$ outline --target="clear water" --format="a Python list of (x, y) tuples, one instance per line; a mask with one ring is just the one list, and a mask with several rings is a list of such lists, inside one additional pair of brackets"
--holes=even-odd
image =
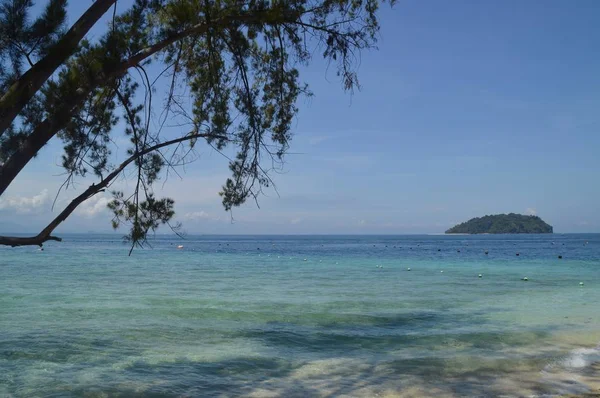
[(138, 250), (127, 258), (127, 247), (115, 237), (86, 235), (68, 236), (63, 243), (48, 243), (43, 252), (35, 248), (0, 248), (0, 396), (168, 396), (502, 396), (553, 395), (591, 391), (597, 389), (600, 333), (600, 234), (589, 235), (415, 236), (188, 237), (155, 239), (151, 250)]

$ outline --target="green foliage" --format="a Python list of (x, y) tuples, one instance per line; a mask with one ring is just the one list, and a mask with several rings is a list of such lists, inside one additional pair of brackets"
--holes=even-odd
[(67, 0), (50, 0), (41, 15), (30, 23), (29, 11), (33, 5), (33, 0), (5, 0), (0, 3), (0, 92), (4, 92), (8, 86), (22, 74), (25, 64), (32, 64), (47, 54), (48, 49), (53, 45), (64, 32), (66, 17), (66, 8)]
[[(0, 4), (0, 95), (4, 94), (12, 84), (20, 78), (26, 69), (47, 55), (49, 48), (53, 46), (65, 31), (66, 13), (66, 0), (50, 0), (39, 17), (32, 22), (30, 16), (30, 10), (34, 3), (33, 0), (2, 0)], [(15, 148), (19, 147), (33, 127), (41, 121), (42, 109), (44, 105), (42, 98), (38, 95), (22, 110), (20, 123), (22, 128), (16, 128), (12, 125), (0, 140), (0, 165), (14, 153)]]
[(149, 232), (154, 232), (161, 224), (168, 224), (175, 214), (174, 209), (174, 201), (168, 198), (156, 199), (153, 194), (149, 194), (144, 202), (139, 202), (132, 197), (125, 198), (123, 192), (113, 192), (114, 199), (108, 204), (109, 209), (113, 212), (114, 216), (112, 222), (113, 229), (117, 229), (123, 223), (127, 223), (130, 227), (130, 233), (124, 237), (127, 241), (131, 242), (135, 245), (142, 246)]
[(539, 233), (553, 233), (553, 228), (537, 216), (532, 216), (509, 213), (511, 214), (488, 215), (478, 218), (474, 218), (464, 223), (459, 224), (447, 230), (447, 234), (457, 233), (468, 234), (482, 234), (486, 233), (493, 234), (511, 234), (528, 233), (532, 234)]
[[(125, 152), (136, 171), (137, 184), (130, 196), (118, 192), (110, 206), (114, 214), (113, 226), (118, 227), (124, 222), (132, 226), (128, 237), (134, 244), (144, 241), (147, 233), (170, 221), (174, 215), (172, 199), (155, 199), (152, 188), (164, 169), (183, 164), (198, 147), (200, 136), (210, 146), (233, 153), (229, 167), (232, 176), (225, 181), (221, 195), (224, 208), (229, 210), (258, 195), (273, 183), (268, 172), (282, 163), (292, 138), (292, 122), (298, 111), (296, 104), (301, 95), (311, 95), (307, 85), (300, 79), (299, 66), (308, 64), (314, 55), (319, 54), (335, 67), (344, 89), (351, 90), (359, 84), (354, 68), (360, 50), (374, 46), (379, 27), (377, 17), (379, 2), (375, 0), (247, 0), (135, 0), (128, 10), (111, 18), (105, 33), (94, 41), (83, 40), (75, 54), (47, 81), (7, 131), (0, 131), (0, 167), (16, 157), (24, 156), (23, 148), (39, 137), (58, 137), (65, 143), (62, 164), (71, 179), (92, 172), (102, 182), (120, 167), (110, 164), (111, 145), (118, 137), (128, 137), (129, 145)], [(43, 14), (33, 22), (28, 23), (33, 0), (0, 0), (1, 65), (0, 86), (2, 92), (23, 74), (25, 60), (35, 62), (53, 46), (64, 32), (66, 0), (49, 0)], [(161, 128), (167, 119), (181, 122), (182, 128), (177, 135), (189, 141), (188, 147), (177, 144), (169, 156), (154, 147), (173, 138), (173, 132), (167, 137)], [(159, 76), (149, 76), (146, 66), (152, 61), (163, 71)], [(158, 111), (152, 98), (159, 89), (166, 100)], [(155, 82), (163, 75), (169, 77), (171, 85), (155, 86)], [(151, 122), (152, 115), (161, 115), (162, 120)], [(119, 119), (127, 126), (118, 132)], [(187, 105), (179, 101), (182, 97), (190, 100)]]

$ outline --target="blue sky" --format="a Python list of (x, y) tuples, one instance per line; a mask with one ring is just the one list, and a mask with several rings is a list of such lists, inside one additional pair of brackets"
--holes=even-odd
[[(293, 145), (283, 174), (274, 176), (279, 195), (272, 191), (260, 200), (260, 210), (253, 202), (233, 211), (233, 218), (222, 209), (217, 193), (228, 175), (226, 160), (210, 149), (201, 150), (201, 158), (183, 173), (184, 180), (171, 177), (156, 191), (175, 198), (178, 218), (189, 233), (439, 233), (458, 222), (480, 215), (507, 212), (538, 214), (560, 232), (600, 232), (600, 110), (600, 24), (600, 1), (425, 1), (407, 0), (381, 10), (382, 28), (378, 51), (363, 52), (358, 74), (363, 88), (352, 96), (344, 92), (334, 72), (318, 59), (301, 72), (316, 96), (300, 100), (300, 113), (295, 123)], [(1, 232), (20, 231), (38, 232), (60, 209), (50, 210), (60, 182), (60, 143), (53, 143), (26, 168), (0, 201)], [(107, 198), (101, 196), (84, 205), (58, 232), (110, 231), (109, 216), (105, 209)], [(88, 2), (72, 2), (72, 19), (78, 17)], [(78, 192), (71, 189), (59, 197), (58, 208)]]

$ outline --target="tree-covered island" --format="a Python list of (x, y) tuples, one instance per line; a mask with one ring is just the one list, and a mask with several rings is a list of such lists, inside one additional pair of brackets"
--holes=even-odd
[(487, 215), (483, 217), (474, 218), (466, 222), (457, 225), (449, 229), (444, 233), (449, 234), (509, 234), (526, 233), (530, 234), (547, 233), (553, 233), (553, 227), (545, 222), (540, 217), (533, 215), (523, 215), (511, 213), (509, 214)]

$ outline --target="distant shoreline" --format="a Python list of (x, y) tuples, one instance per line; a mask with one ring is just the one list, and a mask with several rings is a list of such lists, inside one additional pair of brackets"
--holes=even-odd
[[(444, 233), (444, 235), (496, 235), (550, 235), (555, 234), (554, 232), (548, 233), (536, 233), (524, 232), (518, 233), (520, 232), (514, 233), (491, 233), (488, 232), (484, 233)], [(574, 233), (572, 234), (576, 234), (578, 233)]]

